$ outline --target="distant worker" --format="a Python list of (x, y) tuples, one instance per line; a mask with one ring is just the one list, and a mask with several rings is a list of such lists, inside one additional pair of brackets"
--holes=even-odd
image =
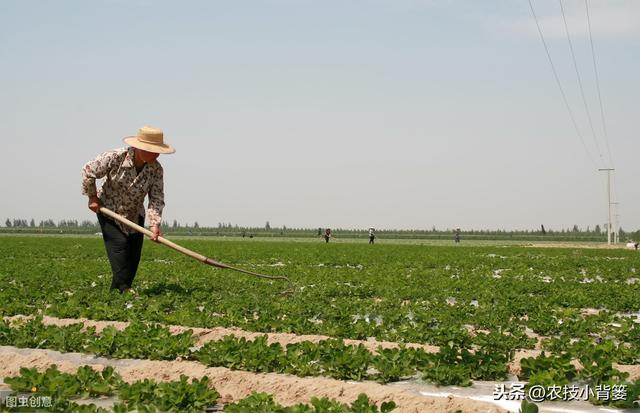
[(457, 245), (460, 241), (460, 229), (461, 228), (457, 227), (454, 232), (454, 240)]
[(543, 236), (546, 235), (546, 231), (543, 224), (542, 226), (541, 224), (541, 232)]
[(326, 243), (328, 243), (330, 238), (331, 238), (332, 234), (331, 235), (331, 230), (330, 228), (326, 228), (325, 230), (324, 237)]
[(372, 227), (370, 227), (369, 230), (369, 244), (374, 244), (375, 236), (375, 229)]

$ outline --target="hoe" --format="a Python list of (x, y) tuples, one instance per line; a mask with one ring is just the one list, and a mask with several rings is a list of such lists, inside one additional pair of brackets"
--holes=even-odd
[[(201, 262), (218, 268), (231, 270), (251, 275), (262, 278), (274, 280), (284, 280), (291, 283), (287, 277), (283, 276), (274, 276), (261, 274), (228, 265), (214, 260), (198, 253), (192, 251), (176, 244), (162, 237), (158, 237), (157, 242), (184, 254)], [(112, 218), (133, 229), (150, 237), (154, 234), (149, 230), (140, 226), (124, 217), (104, 207), (100, 207), (100, 212), (105, 215)], [(286, 294), (290, 292), (285, 292), (282, 294)]]

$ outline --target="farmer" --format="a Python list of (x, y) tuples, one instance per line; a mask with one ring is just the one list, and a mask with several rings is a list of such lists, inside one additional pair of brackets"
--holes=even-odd
[(372, 227), (370, 227), (369, 230), (369, 244), (374, 244), (375, 236), (375, 229)]
[[(176, 152), (174, 148), (164, 143), (162, 129), (145, 126), (138, 130), (137, 136), (126, 137), (122, 140), (130, 147), (111, 150), (100, 155), (95, 159), (85, 164), (82, 170), (82, 194), (88, 196), (88, 208), (96, 213), (102, 230), (102, 234), (112, 271), (112, 280), (111, 289), (118, 289), (121, 293), (130, 290), (139, 264), (143, 242), (143, 235), (99, 213), (99, 208), (103, 206), (144, 227), (145, 218), (144, 199), (148, 194), (148, 208), (149, 226), (153, 235), (151, 239), (156, 241), (161, 234), (160, 227), (164, 201), (163, 168), (157, 160), (159, 154), (168, 154)], [(106, 179), (100, 189), (96, 190), (96, 179)]]
[(459, 227), (455, 229), (454, 234), (454, 241), (457, 245), (460, 241), (460, 229)]
[(326, 228), (324, 235), (325, 242), (328, 243), (330, 238), (331, 238), (331, 230), (330, 228)]

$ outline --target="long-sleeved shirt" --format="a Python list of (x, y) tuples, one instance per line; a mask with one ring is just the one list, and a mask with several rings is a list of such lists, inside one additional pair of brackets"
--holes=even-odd
[[(138, 224), (138, 216), (145, 216), (144, 199), (148, 194), (148, 210), (149, 226), (160, 225), (164, 203), (163, 169), (159, 162), (146, 164), (138, 174), (134, 164), (134, 147), (117, 149), (105, 152), (92, 161), (86, 163), (82, 169), (82, 194), (88, 196), (98, 195), (103, 206)], [(135, 231), (116, 221), (119, 228), (125, 233), (131, 233)], [(96, 179), (106, 178), (100, 190), (96, 190)]]

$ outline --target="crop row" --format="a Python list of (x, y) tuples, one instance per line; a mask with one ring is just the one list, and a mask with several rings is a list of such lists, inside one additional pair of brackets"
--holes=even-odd
[(161, 360), (187, 359), (196, 360), (210, 367), (223, 367), (254, 372), (290, 373), (301, 377), (310, 376), (323, 376), (344, 380), (374, 380), (384, 383), (415, 375), (421, 371), (423, 379), (440, 384), (470, 385), (472, 380), (500, 380), (506, 378), (509, 362), (514, 354), (506, 349), (479, 348), (474, 351), (456, 346), (454, 342), (442, 347), (438, 353), (428, 353), (421, 349), (401, 347), (392, 349), (378, 349), (378, 354), (373, 355), (361, 344), (357, 346), (346, 345), (342, 339), (329, 339), (315, 343), (307, 341), (283, 346), (278, 343), (268, 344), (266, 335), (252, 341), (228, 335), (219, 341), (210, 341), (199, 349), (195, 347), (196, 339), (189, 330), (173, 336), (167, 327), (138, 323), (133, 323), (121, 331), (109, 326), (97, 334), (93, 326), (84, 331), (82, 323), (61, 327), (43, 325), (39, 317), (25, 323), (13, 325), (4, 322), (0, 323), (0, 345), (9, 345), (24, 348), (45, 348), (65, 352), (86, 352), (101, 356)]
[(607, 354), (607, 345), (588, 349), (578, 357), (582, 367), (578, 372), (569, 354), (555, 355), (546, 356), (544, 352), (536, 358), (526, 358), (521, 360), (521, 379), (528, 380), (527, 387), (538, 386), (545, 388), (557, 388), (577, 382), (586, 383), (592, 388), (602, 387), (607, 388), (624, 388), (626, 395), (620, 400), (601, 400), (592, 395), (588, 400), (594, 404), (606, 404), (622, 408), (640, 407), (640, 378), (632, 382), (628, 380), (629, 374), (613, 368), (610, 358)]
[[(132, 383), (125, 382), (111, 367), (106, 367), (100, 373), (88, 366), (79, 367), (74, 374), (60, 372), (56, 366), (52, 365), (43, 373), (34, 368), (21, 368), (19, 376), (5, 377), (4, 382), (9, 385), (14, 393), (13, 397), (27, 393), (49, 401), (46, 411), (88, 413), (105, 413), (110, 411), (92, 404), (76, 402), (83, 399), (108, 396), (119, 399), (112, 407), (113, 412), (120, 413), (135, 411), (142, 413), (167, 412), (199, 413), (215, 405), (220, 398), (220, 394), (210, 387), (206, 376), (189, 381), (187, 376), (182, 375), (178, 381), (162, 382), (146, 379)], [(254, 393), (250, 396), (233, 404), (225, 404), (224, 411), (228, 413), (239, 413), (261, 411), (279, 413), (384, 413), (392, 411), (396, 406), (394, 402), (383, 402), (379, 409), (375, 404), (371, 404), (367, 396), (362, 393), (350, 406), (325, 398), (313, 398), (309, 405), (303, 404), (287, 407), (283, 407), (275, 403), (271, 395), (260, 393)], [(27, 407), (23, 409), (19, 407), (10, 411), (32, 411)]]

